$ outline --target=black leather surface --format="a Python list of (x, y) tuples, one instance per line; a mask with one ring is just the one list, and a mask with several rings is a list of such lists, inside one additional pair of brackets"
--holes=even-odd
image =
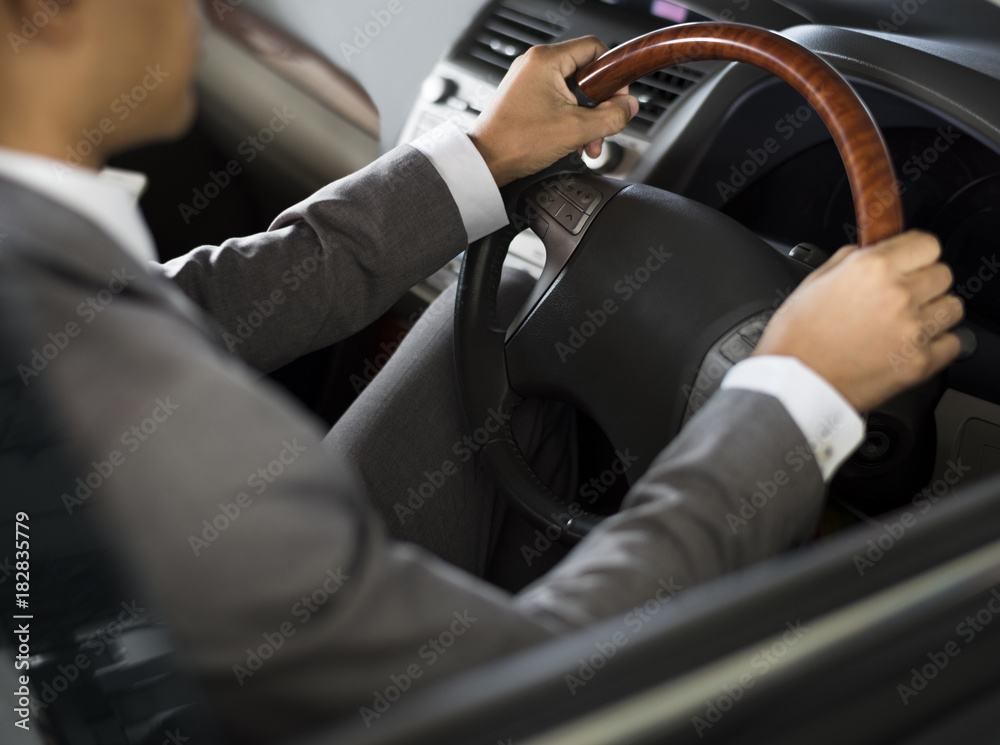
[(509, 342), (507, 358), (512, 387), (521, 395), (566, 400), (593, 417), (617, 449), (640, 458), (633, 473), (640, 475), (679, 429), (701, 361), (718, 339), (743, 321), (778, 304), (799, 282), (803, 273), (786, 258), (732, 220), (691, 200), (642, 185), (631, 185), (610, 200), (551, 289)]

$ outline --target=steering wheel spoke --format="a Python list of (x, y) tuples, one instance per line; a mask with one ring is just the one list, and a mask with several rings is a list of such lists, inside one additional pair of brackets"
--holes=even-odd
[[(769, 315), (806, 274), (806, 270), (733, 220), (693, 200), (643, 185), (621, 182), (582, 171), (578, 162), (568, 161), (514, 186), (505, 194), (512, 225), (469, 247), (461, 275), (456, 310), (456, 363), (468, 424), (475, 427), (498, 411), (507, 424), (480, 452), (499, 488), (530, 519), (542, 527), (556, 526), (563, 540), (572, 544), (601, 519), (557, 497), (537, 478), (515, 443), (508, 420), (522, 396), (564, 400), (591, 416), (616, 449), (638, 459), (629, 474), (641, 474), (720, 383), (725, 371), (750, 353)], [(658, 31), (613, 50), (577, 74), (582, 100), (601, 100), (650, 70), (695, 59), (732, 59), (759, 64), (792, 84), (818, 109), (841, 150), (853, 190), (863, 245), (894, 234), (903, 228), (899, 203), (883, 204), (895, 177), (882, 136), (864, 105), (842, 77), (811, 52), (776, 34), (736, 24), (688, 24)], [(509, 329), (497, 324), (495, 311), (501, 266), (512, 239), (529, 225), (546, 243), (546, 267), (530, 298)], [(878, 193), (879, 210), (866, 209)]]

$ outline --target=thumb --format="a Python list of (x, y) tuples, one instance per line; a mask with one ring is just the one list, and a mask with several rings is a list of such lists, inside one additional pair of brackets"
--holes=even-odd
[(621, 132), (627, 124), (638, 111), (639, 103), (635, 97), (624, 95), (616, 95), (591, 110), (581, 109), (583, 124), (581, 134), (583, 141), (588, 143)]
[(840, 264), (860, 248), (856, 245), (850, 245), (841, 248), (836, 252), (818, 269), (814, 272), (812, 276), (818, 276), (833, 270)]

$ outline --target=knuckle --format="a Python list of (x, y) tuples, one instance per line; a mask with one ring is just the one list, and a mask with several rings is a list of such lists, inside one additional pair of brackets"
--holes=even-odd
[(516, 58), (515, 62), (519, 61), (523, 64), (532, 64), (535, 62), (545, 58), (549, 52), (549, 48), (544, 45), (537, 45), (529, 48), (521, 55)]
[(936, 372), (938, 366), (932, 354), (928, 351), (920, 356), (920, 362), (919, 369), (921, 379), (926, 379)]
[(909, 289), (900, 282), (890, 282), (884, 292), (884, 296), (887, 310), (896, 314), (906, 314), (905, 316), (910, 322), (914, 322), (910, 311), (912, 304), (912, 295)]
[(923, 326), (915, 319), (908, 319), (904, 325), (904, 338), (912, 343), (919, 348), (925, 347), (929, 340), (924, 337), (926, 336)]
[(929, 355), (925, 353), (921, 353), (915, 358), (911, 367), (912, 374), (910, 376), (910, 383), (915, 383), (925, 379), (931, 375), (933, 371), (933, 364)]
[(574, 110), (574, 115), (571, 120), (569, 132), (574, 143), (585, 144), (589, 142), (588, 123), (582, 111)]
[(617, 133), (624, 129), (628, 122), (628, 118), (624, 110), (619, 106), (611, 106), (607, 118), (607, 123), (610, 129)]
[(866, 272), (870, 273), (872, 277), (878, 281), (883, 281), (890, 276), (892, 263), (890, 258), (885, 252), (869, 251), (855, 253), (857, 263), (863, 267)]

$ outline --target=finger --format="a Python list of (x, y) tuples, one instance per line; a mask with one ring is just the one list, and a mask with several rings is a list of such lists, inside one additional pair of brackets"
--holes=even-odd
[(933, 328), (933, 325), (937, 325), (941, 331), (946, 331), (954, 327), (964, 318), (965, 312), (964, 304), (961, 299), (954, 295), (946, 295), (936, 299), (922, 307), (918, 315), (925, 328)]
[(858, 250), (858, 245), (850, 245), (843, 247), (836, 252), (814, 272), (812, 274), (813, 277), (820, 276), (833, 269)]
[(957, 359), (961, 352), (962, 348), (959, 338), (954, 333), (947, 333), (935, 339), (927, 348), (927, 354), (929, 366), (928, 377), (948, 366)]
[(953, 275), (949, 267), (940, 263), (936, 263), (907, 275), (903, 280), (904, 284), (908, 287), (917, 307), (921, 306), (945, 294), (953, 284)]
[(585, 151), (589, 157), (595, 159), (599, 157), (603, 148), (603, 139), (599, 139), (587, 144)]
[(868, 249), (869, 251), (886, 255), (890, 260), (894, 269), (905, 274), (921, 269), (937, 262), (941, 253), (941, 246), (939, 240), (933, 235), (920, 231), (910, 231), (887, 240)]
[(590, 143), (608, 136), (621, 132), (625, 126), (638, 110), (638, 102), (635, 98), (615, 96), (593, 109), (580, 108), (578, 112), (578, 119), (580, 130), (578, 141)]
[(556, 63), (560, 72), (564, 78), (574, 73), (579, 69), (599, 58), (609, 50), (607, 46), (594, 36), (588, 36), (582, 38), (550, 45), (546, 48), (555, 56)]

